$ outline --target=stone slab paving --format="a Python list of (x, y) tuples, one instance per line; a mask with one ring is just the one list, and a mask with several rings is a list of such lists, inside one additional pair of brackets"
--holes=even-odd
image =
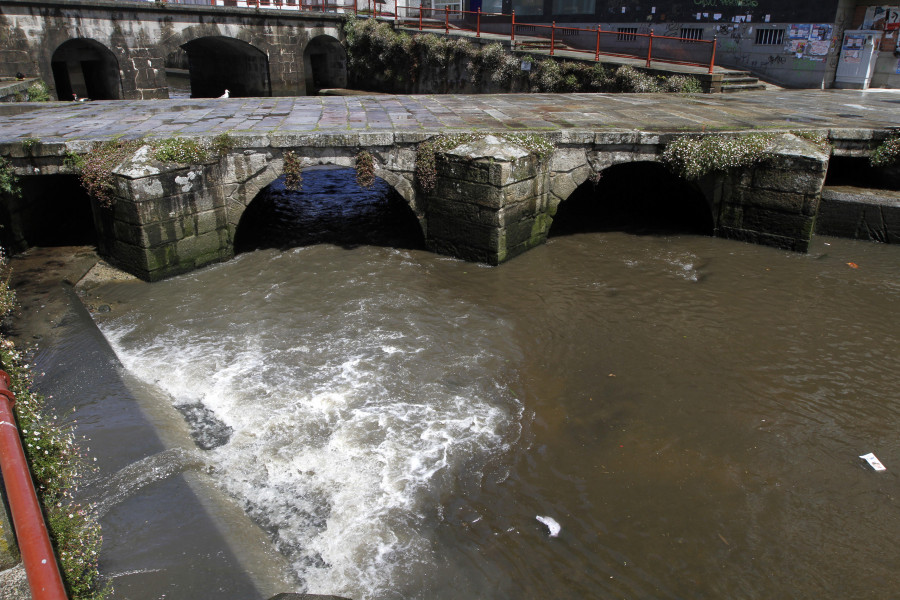
[(780, 90), (724, 95), (628, 94), (549, 94), (373, 96), (102, 101), (79, 103), (52, 103), (0, 106), (0, 143), (15, 143), (31, 137), (46, 142), (101, 140), (122, 136), (126, 138), (215, 135), (226, 131), (237, 134), (341, 133), (382, 132), (430, 134), (465, 131), (581, 131), (638, 130), (654, 132), (693, 132), (783, 128), (882, 129), (900, 127), (900, 90)]

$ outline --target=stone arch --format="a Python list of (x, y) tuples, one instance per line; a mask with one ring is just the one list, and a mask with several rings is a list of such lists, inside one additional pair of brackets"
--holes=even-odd
[(340, 41), (330, 35), (322, 34), (311, 39), (307, 44), (303, 53), (306, 95), (315, 95), (320, 89), (331, 88), (347, 88), (347, 62), (346, 51)]
[(622, 154), (592, 162), (592, 166), (602, 166), (599, 170), (589, 169), (575, 190), (565, 198), (559, 199), (554, 211), (554, 222), (550, 235), (596, 229), (673, 230), (713, 235), (716, 227), (716, 217), (710, 195), (696, 183), (685, 180), (668, 171), (655, 154), (628, 155)]
[(51, 58), (51, 67), (58, 100), (73, 100), (73, 94), (80, 98), (99, 100), (122, 99), (122, 88), (118, 60), (113, 52), (101, 43), (89, 38), (75, 38), (64, 42), (55, 49)]
[[(277, 157), (270, 153), (254, 152), (250, 154), (232, 154), (225, 158), (224, 170), (228, 175), (225, 182), (226, 218), (232, 244), (235, 239), (238, 227), (248, 207), (262, 191), (283, 175), (284, 166), (283, 153)], [(303, 170), (319, 167), (354, 168), (357, 149), (352, 147), (335, 147), (329, 148), (303, 147), (290, 149), (299, 157)], [(414, 187), (402, 173), (383, 166), (379, 161), (374, 174), (386, 182), (405, 202), (416, 219), (424, 237), (427, 232), (424, 214), (417, 205)]]
[(220, 97), (227, 89), (231, 97), (272, 96), (269, 69), (269, 62), (267, 54), (252, 44), (235, 38), (215, 35), (195, 38), (180, 45), (187, 54), (192, 98)]

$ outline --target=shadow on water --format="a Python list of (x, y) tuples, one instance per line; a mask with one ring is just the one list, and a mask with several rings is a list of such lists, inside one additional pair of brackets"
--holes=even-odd
[[(245, 558), (234, 555), (235, 514), (222, 503), (210, 499), (199, 471), (204, 465), (203, 455), (195, 449), (172, 448), (157, 435), (158, 424), (142, 410), (141, 392), (129, 383), (115, 354), (72, 289), (66, 286), (61, 292), (69, 296), (69, 310), (54, 331), (54, 343), (38, 351), (33, 359), (40, 376), (36, 378), (36, 387), (60, 414), (75, 414), (77, 436), (84, 439), (97, 469), (92, 479), (83, 485), (77, 500), (95, 505), (104, 535), (99, 568), (113, 586), (112, 598), (148, 599), (165, 598), (268, 598), (274, 591), (270, 582), (260, 585), (249, 573)], [(279, 569), (273, 564), (266, 578)]]
[(603, 171), (598, 178), (585, 182), (567, 199), (560, 203), (550, 232), (551, 236), (593, 232), (616, 231), (645, 235), (684, 233), (688, 234), (709, 235), (713, 234), (713, 219), (709, 205), (698, 188), (689, 182), (675, 176), (658, 163), (638, 162), (616, 165)]
[(420, 225), (406, 201), (383, 180), (377, 178), (369, 188), (362, 188), (356, 183), (356, 170), (345, 168), (316, 168), (303, 171), (302, 188), (294, 192), (285, 188), (284, 179), (280, 178), (261, 191), (248, 207), (241, 219), (235, 238), (236, 253), (265, 248), (285, 249), (322, 243), (329, 243), (350, 249), (365, 245), (415, 249), (424, 248), (424, 238)]

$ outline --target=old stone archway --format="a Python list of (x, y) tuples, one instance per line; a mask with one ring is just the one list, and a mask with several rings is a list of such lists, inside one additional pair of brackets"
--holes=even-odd
[(100, 43), (90, 39), (80, 38), (64, 42), (53, 52), (51, 64), (58, 100), (73, 100), (73, 93), (79, 97), (100, 100), (120, 99), (122, 95), (118, 61), (113, 53)]
[(370, 186), (363, 188), (357, 184), (355, 168), (328, 166), (311, 167), (302, 172), (302, 186), (296, 190), (286, 189), (283, 175), (261, 190), (242, 213), (234, 234), (234, 252), (238, 253), (263, 248), (289, 248), (327, 243), (343, 246), (371, 245), (404, 248), (425, 248), (424, 232), (408, 202), (383, 179), (376, 177)]
[(196, 98), (220, 97), (227, 88), (231, 97), (250, 97), (271, 96), (271, 88), (268, 57), (265, 53), (249, 43), (237, 39), (220, 36), (211, 36), (194, 39), (181, 46), (187, 54), (190, 74), (191, 97)]
[(304, 71), (306, 75), (306, 95), (313, 95), (321, 89), (328, 88), (347, 88), (347, 81), (346, 52), (338, 40), (328, 35), (320, 35), (311, 40), (307, 45), (304, 51)]
[(637, 232), (674, 232), (710, 235), (714, 234), (715, 220), (712, 208), (700, 187), (674, 175), (660, 163), (651, 161), (637, 161), (613, 165), (595, 175), (582, 184), (558, 206), (550, 232), (550, 236), (587, 231), (622, 230)]

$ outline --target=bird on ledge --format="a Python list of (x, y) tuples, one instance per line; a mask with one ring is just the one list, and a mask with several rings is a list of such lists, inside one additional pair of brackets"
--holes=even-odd
[(219, 98), (227, 98), (231, 97), (229, 95), (230, 93), (228, 89), (225, 89), (224, 92)]
[(91, 100), (88, 98), (80, 98), (77, 96), (77, 92), (72, 94), (73, 97), (73, 101), (78, 102), (85, 102)]

